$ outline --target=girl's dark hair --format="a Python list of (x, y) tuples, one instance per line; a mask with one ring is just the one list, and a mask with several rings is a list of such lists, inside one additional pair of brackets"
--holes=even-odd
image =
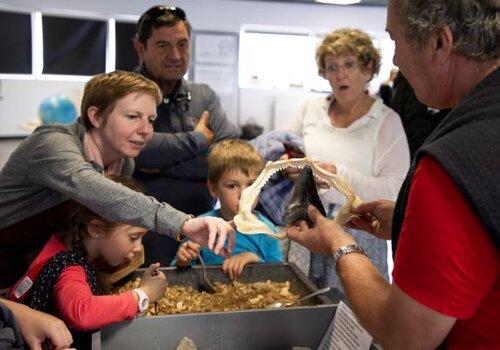
[[(89, 223), (93, 220), (99, 221), (100, 228), (107, 232), (121, 224), (116, 222), (111, 222), (101, 217), (101, 216), (85, 206), (73, 200), (68, 200), (65, 205), (64, 212), (69, 213), (61, 231), (57, 233), (58, 238), (70, 249), (84, 251), (82, 240), (86, 234)], [(113, 175), (106, 175), (107, 178), (123, 185), (132, 190), (143, 193), (141, 186), (136, 181), (121, 176)]]

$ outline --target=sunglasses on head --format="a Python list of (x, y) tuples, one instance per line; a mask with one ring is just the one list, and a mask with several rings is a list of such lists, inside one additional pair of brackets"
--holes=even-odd
[(148, 17), (150, 18), (148, 19), (155, 20), (158, 18), (167, 14), (171, 14), (183, 21), (186, 20), (186, 15), (184, 11), (184, 10), (179, 7), (173, 6), (155, 6), (151, 8), (144, 14), (143, 18)]

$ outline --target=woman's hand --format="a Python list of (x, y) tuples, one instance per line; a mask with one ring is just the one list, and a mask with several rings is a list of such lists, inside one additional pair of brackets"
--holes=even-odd
[(159, 262), (154, 264), (152, 264), (146, 269), (141, 277), (141, 281), (138, 287), (146, 293), (149, 298), (151, 302), (155, 302), (164, 296), (167, 286), (166, 281), (166, 277), (164, 273), (157, 270), (160, 266)]
[(200, 251), (200, 245), (196, 243), (191, 241), (187, 241), (180, 246), (177, 253), (177, 266), (185, 267), (191, 265), (191, 261), (197, 259), (199, 255)]
[[(333, 174), (337, 174), (337, 169), (335, 165), (329, 163), (323, 162), (316, 162), (317, 165), (323, 169)], [(315, 176), (315, 181), (317, 186), (320, 188), (329, 188), (330, 186), (326, 182), (321, 180), (316, 177)]]
[[(297, 168), (291, 167), (289, 167), (282, 170), (281, 169), (281, 174), (288, 179), (293, 182), (295, 182), (298, 178), (301, 171), (302, 170)], [(288, 155), (286, 153), (282, 155), (278, 160), (288, 160), (290, 159)]]
[(316, 164), (323, 169), (333, 174), (335, 174), (337, 173), (337, 169), (335, 165), (329, 163), (323, 162), (319, 162), (320, 161), (316, 162)]
[[(207, 247), (212, 250), (217, 254), (225, 257), (230, 256), (235, 244), (234, 230), (232, 226), (221, 218), (211, 217), (199, 217), (195, 218), (192, 218), (186, 221), (182, 229), (182, 234), (187, 237), (192, 241), (204, 247)], [(224, 249), (224, 244), (227, 237), (228, 247)]]
[(222, 270), (227, 274), (231, 280), (236, 280), (240, 276), (242, 272), (244, 267), (249, 263), (255, 262), (259, 262), (259, 257), (255, 254), (251, 252), (245, 252), (238, 254), (229, 258), (225, 259), (222, 266)]
[(353, 228), (363, 230), (370, 233), (378, 238), (387, 240), (391, 239), (392, 222), (395, 205), (395, 201), (383, 200), (379, 200), (375, 201), (362, 203), (353, 210), (356, 215), (352, 216), (347, 226)]

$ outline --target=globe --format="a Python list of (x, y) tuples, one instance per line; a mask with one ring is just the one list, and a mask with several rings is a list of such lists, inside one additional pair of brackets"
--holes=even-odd
[(43, 100), (40, 105), (38, 111), (40, 119), (43, 124), (69, 124), (74, 122), (76, 118), (77, 114), (76, 109), (74, 105), (68, 98), (61, 94), (57, 94), (48, 97)]

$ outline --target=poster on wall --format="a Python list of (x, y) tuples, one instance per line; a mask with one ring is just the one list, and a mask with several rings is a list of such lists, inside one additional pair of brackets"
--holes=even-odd
[(238, 34), (232, 33), (208, 32), (196, 32), (194, 36), (193, 64), (192, 68), (193, 78), (195, 82), (207, 84), (216, 92), (229, 119), (238, 125)]
[(236, 34), (220, 34), (207, 32), (205, 33), (196, 33), (195, 38), (195, 62), (198, 63), (225, 65), (229, 65), (233, 66), (237, 65), (238, 47), (238, 38)]
[(231, 66), (218, 65), (200, 64), (196, 64), (194, 68), (196, 81), (207, 84), (217, 93), (223, 107), (227, 114), (229, 119), (236, 123), (237, 107), (237, 71), (235, 67)]

